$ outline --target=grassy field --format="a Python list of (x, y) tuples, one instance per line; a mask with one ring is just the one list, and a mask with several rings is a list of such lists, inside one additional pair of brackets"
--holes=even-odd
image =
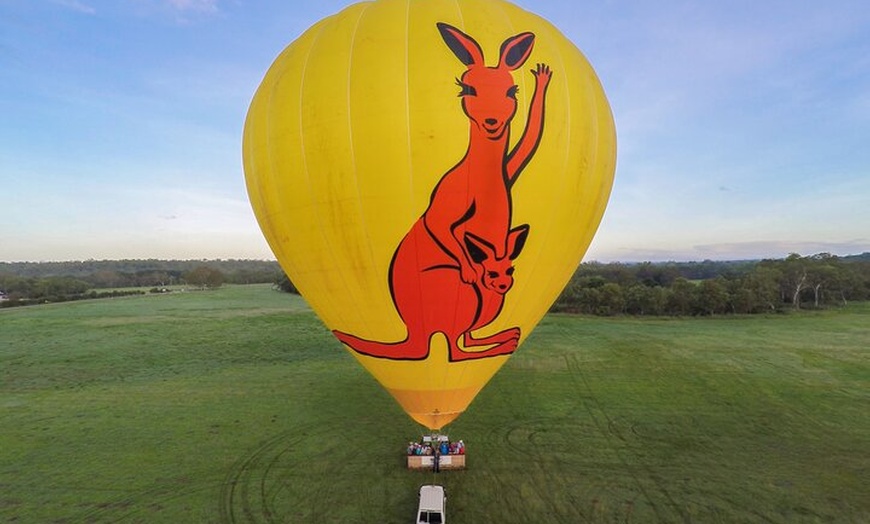
[(339, 345), (299, 298), (269, 290), (268, 286), (236, 286), (213, 291), (140, 296), (0, 310), (0, 522), (280, 523), (412, 522), (418, 485), (436, 481), (448, 487), (448, 519), (450, 523), (657, 522), (870, 523), (870, 304), (855, 305), (845, 310), (765, 317), (697, 319), (604, 319), (550, 315), (448, 432), (469, 444), (468, 470), (456, 472), (414, 472), (403, 469), (403, 445), (421, 431)]

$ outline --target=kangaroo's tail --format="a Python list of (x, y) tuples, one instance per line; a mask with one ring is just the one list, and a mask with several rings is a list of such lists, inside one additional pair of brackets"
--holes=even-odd
[(422, 344), (416, 343), (409, 338), (399, 342), (387, 343), (367, 340), (337, 330), (333, 330), (333, 334), (344, 344), (357, 353), (372, 357), (399, 360), (422, 360), (427, 358), (429, 351), (427, 340)]

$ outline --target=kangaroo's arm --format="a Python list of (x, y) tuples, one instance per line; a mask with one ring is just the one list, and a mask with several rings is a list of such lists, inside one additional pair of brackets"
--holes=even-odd
[(477, 279), (477, 274), (472, 265), (464, 248), (457, 237), (456, 228), (468, 220), (476, 211), (474, 202), (469, 202), (459, 198), (451, 198), (453, 192), (451, 191), (452, 177), (447, 176), (436, 188), (429, 206), (422, 218), (427, 231), (441, 249), (457, 261), (463, 282), (470, 283)]
[(523, 133), (513, 150), (509, 154), (507, 159), (506, 172), (508, 183), (512, 184), (534, 154), (540, 141), (543, 127), (546, 91), (551, 78), (552, 72), (546, 64), (537, 64), (536, 69), (530, 70), (535, 77), (535, 88), (529, 109), (529, 113)]

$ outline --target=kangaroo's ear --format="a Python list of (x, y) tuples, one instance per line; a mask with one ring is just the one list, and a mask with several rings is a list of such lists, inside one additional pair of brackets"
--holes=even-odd
[(508, 234), (508, 244), (507, 246), (509, 254), (509, 259), (513, 260), (517, 258), (521, 252), (527, 239), (530, 228), (529, 224), (525, 224), (512, 229)]
[(449, 48), (465, 66), (478, 65), (484, 65), (484, 60), (483, 53), (479, 45), (473, 38), (454, 27), (448, 24), (439, 21), (436, 25), (443, 39)]
[(494, 256), (494, 248), (490, 243), (471, 233), (466, 232), (464, 238), (466, 249), (469, 255), (474, 262), (479, 264)]
[(500, 60), (499, 67), (505, 67), (509, 70), (514, 70), (522, 66), (531, 53), (534, 44), (535, 36), (532, 32), (525, 32), (509, 38), (503, 42), (500, 51)]

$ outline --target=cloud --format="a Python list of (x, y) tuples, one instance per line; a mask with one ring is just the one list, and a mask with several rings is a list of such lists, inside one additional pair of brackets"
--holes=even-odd
[(177, 186), (162, 189), (156, 195), (138, 188), (128, 193), (132, 200), (139, 202), (150, 202), (149, 206), (142, 206), (137, 209), (135, 219), (139, 225), (146, 225), (147, 229), (181, 235), (213, 235), (217, 237), (228, 232), (258, 234), (250, 205), (244, 196), (215, 191), (206, 187), (201, 188)]
[(779, 259), (787, 257), (791, 252), (806, 256), (822, 253), (829, 253), (839, 256), (855, 255), (870, 251), (870, 239), (862, 238), (842, 241), (793, 241), (765, 240), (741, 242), (725, 242), (695, 245), (688, 247), (620, 247), (601, 242), (594, 242), (584, 259), (586, 261), (615, 262), (656, 262), (679, 261)]
[(77, 0), (54, 0), (54, 3), (58, 5), (83, 14), (92, 15), (96, 15), (96, 9)]
[(134, 14), (140, 18), (170, 20), (177, 25), (188, 26), (198, 21), (221, 15), (221, 10), (219, 6), (220, 0), (128, 0)]
[(217, 0), (166, 0), (166, 2), (171, 8), (180, 12), (211, 13), (217, 13), (219, 10), (217, 4)]
[(694, 252), (706, 259), (720, 259), (733, 257), (740, 259), (775, 258), (783, 258), (792, 252), (805, 256), (821, 253), (830, 253), (841, 256), (857, 254), (870, 251), (870, 239), (863, 238), (838, 242), (822, 241), (802, 241), (798, 242), (776, 241), (760, 241), (710, 244), (694, 246)]
[[(252, 209), (245, 196), (211, 187), (206, 173), (192, 173), (187, 176), (195, 182), (170, 185), (146, 182), (136, 185), (125, 182), (115, 185), (104, 183), (82, 183), (80, 187), (70, 188), (62, 194), (49, 192), (41, 195), (37, 187), (6, 204), (12, 221), (0, 230), (0, 260), (8, 261), (67, 260), (134, 258), (243, 258), (272, 259), (272, 254), (255, 220)], [(176, 173), (175, 179), (183, 178), (182, 173)]]

